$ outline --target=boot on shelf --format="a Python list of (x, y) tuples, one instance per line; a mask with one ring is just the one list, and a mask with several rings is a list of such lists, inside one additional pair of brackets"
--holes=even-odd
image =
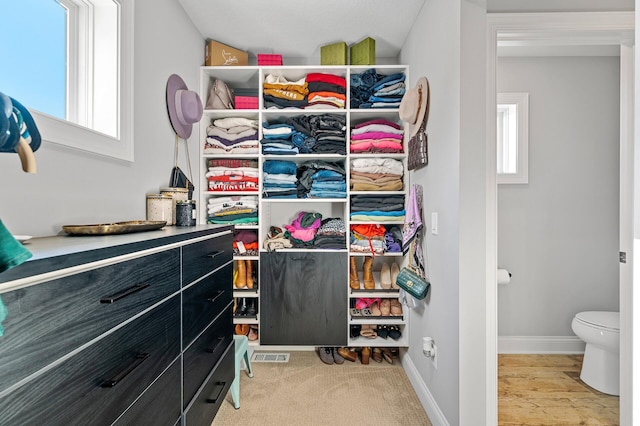
[(358, 275), (358, 271), (357, 267), (356, 258), (352, 256), (350, 256), (350, 288), (353, 289), (357, 290), (361, 288), (360, 281)]
[(242, 259), (236, 261), (237, 275), (235, 283), (235, 287), (238, 288), (243, 288), (247, 286), (247, 273), (245, 261)]
[(369, 256), (365, 256), (363, 264), (363, 281), (365, 289), (375, 289), (375, 283), (372, 270), (373, 261), (373, 257)]
[(253, 270), (253, 261), (251, 260), (247, 260), (245, 261), (246, 265), (246, 284), (247, 288), (251, 289), (254, 287)]

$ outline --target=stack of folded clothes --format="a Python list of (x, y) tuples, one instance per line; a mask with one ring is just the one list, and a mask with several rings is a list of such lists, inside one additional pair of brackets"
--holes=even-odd
[(304, 109), (317, 108), (323, 109), (334, 108), (344, 109), (346, 101), (346, 82), (345, 78), (336, 75), (324, 73), (309, 73), (306, 77), (309, 92), (308, 95), (308, 105)]
[(350, 105), (352, 109), (363, 108), (398, 108), (406, 90), (405, 77), (404, 73), (400, 72), (389, 75), (378, 74), (375, 69), (369, 69), (363, 72), (351, 74), (350, 79)]
[(208, 182), (208, 190), (214, 192), (252, 192), (260, 190), (258, 182), (259, 174), (257, 167), (236, 167), (214, 166), (208, 168), (206, 175)]
[(300, 152), (299, 148), (292, 143), (292, 136), (294, 132), (293, 126), (285, 123), (277, 122), (271, 124), (267, 122), (263, 122), (263, 138), (260, 142), (262, 146), (262, 154), (281, 155), (294, 155)]
[(381, 118), (367, 121), (356, 125), (351, 131), (350, 151), (353, 153), (375, 152), (386, 153), (403, 153), (403, 131), (399, 124)]
[(263, 83), (263, 89), (264, 109), (271, 109), (296, 108), (303, 108), (308, 105), (308, 101), (307, 96), (309, 92), (307, 83), (304, 77), (296, 81), (290, 81), (282, 75), (267, 74)]
[(258, 223), (258, 196), (232, 196), (228, 197), (213, 197), (209, 198), (207, 207), (208, 209), (208, 223), (215, 224), (252, 225)]
[(346, 173), (343, 165), (336, 162), (314, 161), (309, 161), (299, 165), (297, 169), (298, 180), (297, 185), (298, 192), (297, 193), (298, 198), (346, 198)]
[(403, 189), (403, 184), (402, 180), (403, 174), (403, 166), (401, 161), (389, 158), (359, 158), (351, 160), (350, 183), (352, 191), (398, 191)]
[(234, 234), (233, 243), (233, 252), (234, 256), (255, 256), (259, 255), (259, 247), (257, 234), (255, 231), (245, 230), (240, 230)]
[(405, 196), (401, 194), (384, 196), (374, 195), (363, 195), (360, 194), (351, 196), (351, 209), (350, 218), (352, 222), (367, 222), (371, 223), (388, 222), (403, 222), (405, 218)]
[(346, 230), (344, 221), (339, 218), (327, 218), (322, 220), (320, 226), (316, 232), (314, 242), (314, 248), (323, 249), (346, 249)]
[[(309, 152), (325, 154), (333, 154), (346, 155), (346, 117), (341, 114), (333, 114), (327, 113), (319, 115), (305, 115), (292, 117), (288, 121), (297, 132), (292, 137), (292, 142), (297, 146), (301, 148), (300, 152)], [(308, 149), (301, 151), (304, 145)]]
[(312, 248), (314, 244), (314, 240), (316, 232), (321, 225), (322, 215), (316, 212), (307, 212), (301, 211), (296, 218), (291, 224), (285, 226), (285, 237), (289, 239), (294, 248)]
[(259, 140), (258, 131), (258, 121), (241, 117), (227, 117), (227, 118), (212, 120), (212, 124), (207, 127), (207, 137), (203, 153), (208, 154), (233, 153), (258, 153), (258, 144)]
[(377, 224), (351, 224), (350, 241), (350, 251), (354, 252), (378, 254), (383, 254), (386, 248), (384, 236), (385, 236), (386, 230), (385, 226)]
[(266, 198), (297, 198), (297, 179), (296, 175), (297, 169), (296, 163), (284, 160), (268, 160), (263, 163), (263, 190), (262, 195)]

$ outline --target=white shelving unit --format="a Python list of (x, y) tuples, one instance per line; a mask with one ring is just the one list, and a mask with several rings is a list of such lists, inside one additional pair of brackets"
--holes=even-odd
[[(355, 125), (375, 118), (383, 118), (402, 125), (397, 108), (387, 109), (376, 108), (350, 109), (350, 78), (352, 74), (359, 74), (372, 68), (379, 74), (388, 75), (400, 72), (406, 74), (405, 82), (409, 81), (409, 66), (396, 65), (372, 66), (277, 66), (200, 67), (200, 93), (202, 100), (206, 105), (211, 79), (216, 78), (222, 80), (232, 89), (254, 89), (259, 100), (258, 109), (210, 110), (205, 108), (200, 127), (200, 160), (198, 214), (198, 223), (207, 223), (207, 206), (209, 198), (236, 195), (255, 195), (259, 198), (258, 224), (236, 225), (236, 231), (245, 230), (256, 232), (260, 251), (264, 252), (262, 245), (271, 226), (282, 227), (292, 222), (300, 211), (311, 211), (321, 213), (323, 218), (341, 217), (345, 224), (347, 249), (330, 251), (344, 253), (345, 257), (355, 256), (359, 269), (359, 274), (362, 281), (362, 263), (367, 253), (349, 251), (349, 233), (351, 224), (366, 224), (371, 222), (351, 222), (349, 218), (351, 195), (404, 195), (406, 203), (410, 186), (406, 157), (408, 136), (404, 136), (403, 153), (349, 153), (350, 131)], [(334, 114), (344, 116), (346, 123), (346, 154), (265, 155), (260, 152), (260, 145), (256, 153), (233, 153), (209, 154), (204, 152), (207, 128), (215, 118), (240, 117), (256, 120), (259, 124), (258, 140), (262, 139), (262, 123), (281, 121), (292, 116)], [(343, 164), (346, 174), (347, 197), (325, 199), (319, 198), (294, 199), (286, 198), (267, 198), (262, 196), (263, 183), (262, 170), (264, 162), (270, 160), (287, 160), (298, 164), (315, 160)], [(347, 79), (346, 107), (342, 109), (329, 108), (323, 109), (265, 109), (261, 86), (267, 75), (282, 75), (289, 81), (296, 81), (311, 73), (322, 73), (338, 75)], [(408, 319), (403, 306), (403, 316), (353, 317), (349, 314), (344, 329), (348, 346), (408, 346)], [(391, 158), (401, 161), (404, 166), (404, 188), (400, 191), (350, 191), (350, 161), (358, 158)], [(257, 160), (259, 174), (259, 191), (241, 192), (209, 191), (206, 175), (209, 160), (220, 158)], [(344, 284), (347, 306), (352, 307), (357, 298), (398, 298), (398, 290), (380, 288), (380, 269), (383, 262), (394, 262), (401, 266), (405, 262), (402, 253), (375, 254), (373, 265), (376, 290), (350, 290), (348, 279)], [(350, 326), (364, 324), (399, 326), (402, 335), (398, 340), (377, 338), (371, 339), (361, 336), (354, 338), (350, 336)], [(260, 277), (256, 273), (256, 286), (252, 289), (233, 289), (234, 298), (255, 298), (258, 306), (256, 318), (234, 318), (234, 324), (260, 324)], [(251, 260), (254, 264), (254, 270), (259, 271), (260, 256), (235, 255), (234, 260)], [(404, 221), (380, 222), (384, 226), (397, 226), (402, 228)], [(316, 249), (285, 249), (285, 251), (320, 251)], [(249, 343), (253, 345), (260, 344), (258, 340)]]

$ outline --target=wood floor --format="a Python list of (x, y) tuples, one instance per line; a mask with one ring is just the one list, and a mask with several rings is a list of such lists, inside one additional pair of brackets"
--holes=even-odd
[(579, 379), (582, 362), (582, 355), (498, 355), (498, 422), (500, 426), (515, 425), (619, 425), (619, 397), (607, 395), (591, 388)]

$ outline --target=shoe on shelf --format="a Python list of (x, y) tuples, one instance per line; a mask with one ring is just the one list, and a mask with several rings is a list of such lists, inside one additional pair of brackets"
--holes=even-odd
[(254, 289), (253, 268), (253, 261), (251, 260), (245, 260), (246, 270), (246, 287), (250, 289)]
[(400, 288), (396, 283), (397, 278), (399, 274), (400, 270), (398, 266), (394, 261), (391, 265), (390, 271), (391, 275), (391, 285), (393, 289), (400, 289)]
[(355, 290), (359, 290), (361, 286), (361, 284), (358, 275), (358, 271), (357, 266), (356, 257), (352, 256), (350, 258), (350, 288)]
[(319, 355), (322, 362), (328, 365), (332, 365), (334, 363), (333, 350), (331, 347), (320, 347), (319, 350)]
[(236, 267), (237, 273), (235, 283), (235, 288), (245, 288), (247, 285), (247, 275), (246, 264), (244, 259), (240, 259), (236, 261)]
[(239, 298), (239, 304), (236, 310), (236, 316), (246, 316), (248, 311), (248, 307), (247, 303), (246, 298)]
[(376, 362), (381, 363), (383, 359), (382, 350), (379, 348), (374, 348), (372, 352), (372, 359)]
[(388, 263), (383, 263), (381, 267), (380, 278), (380, 285), (382, 289), (391, 289), (392, 284), (390, 268)]
[(247, 298), (250, 300), (245, 304), (247, 304), (246, 315), (249, 316), (256, 316), (257, 314), (257, 305), (256, 307), (257, 300), (254, 298)]
[(258, 340), (259, 336), (258, 331), (258, 326), (256, 325), (250, 325), (248, 336), (248, 340), (253, 341)]
[(381, 311), (379, 307), (379, 300), (372, 303), (369, 308), (373, 316), (381, 316)]
[(389, 330), (387, 325), (379, 325), (377, 328), (377, 335), (382, 338), (385, 339), (387, 339), (389, 334)]
[(383, 316), (388, 316), (390, 315), (390, 311), (391, 301), (390, 299), (383, 298), (380, 303), (380, 308), (382, 317)]
[(361, 363), (364, 365), (368, 365), (371, 353), (371, 349), (368, 347), (363, 347), (361, 350), (360, 354), (361, 356)]
[(337, 349), (338, 354), (344, 358), (344, 359), (349, 361), (354, 362), (357, 360), (357, 356), (356, 352), (348, 348), (344, 347), (341, 347)]
[(389, 351), (388, 352), (387, 348), (381, 348), (382, 356), (384, 360), (390, 364), (394, 364), (393, 357)]
[(392, 316), (402, 316), (403, 310), (402, 311), (402, 306), (399, 300), (395, 299), (391, 299), (390, 302), (390, 312)]
[(240, 335), (244, 335), (246, 336), (249, 332), (250, 329), (249, 324), (237, 324), (235, 327), (235, 334)]
[(351, 324), (350, 327), (350, 337), (353, 338), (360, 336), (361, 325), (359, 324)]
[(373, 339), (377, 337), (377, 333), (374, 325), (367, 324), (363, 324), (361, 327), (360, 334), (361, 336)]
[(375, 283), (372, 270), (373, 262), (373, 256), (365, 256), (363, 264), (363, 283), (365, 289), (375, 289)]
[(333, 359), (335, 364), (339, 365), (343, 364), (345, 360), (338, 352), (338, 348), (332, 348)]
[(400, 339), (401, 335), (401, 333), (399, 327), (396, 325), (392, 325), (388, 326), (388, 334), (392, 339), (396, 340)]

